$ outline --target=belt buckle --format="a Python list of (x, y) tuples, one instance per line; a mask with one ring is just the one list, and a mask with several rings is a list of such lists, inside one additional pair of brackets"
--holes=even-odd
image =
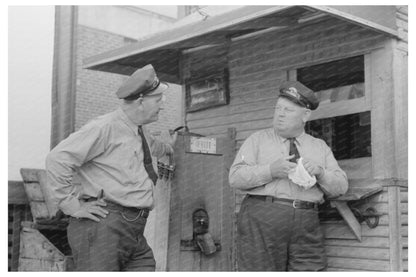
[(295, 206), (297, 205), (295, 204), (300, 202), (297, 200), (293, 200), (292, 204), (293, 208), (298, 209), (299, 207)]
[(140, 209), (138, 215), (139, 217), (143, 217), (144, 213), (144, 209)]

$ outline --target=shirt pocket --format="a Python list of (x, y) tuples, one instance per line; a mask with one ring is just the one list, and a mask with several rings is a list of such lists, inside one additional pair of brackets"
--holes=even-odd
[(121, 161), (122, 161), (121, 164), (124, 168), (124, 170), (127, 174), (131, 180), (136, 181), (139, 179), (140, 163), (140, 154), (137, 148), (136, 148), (132, 146), (125, 146), (121, 152), (122, 157), (120, 157)]

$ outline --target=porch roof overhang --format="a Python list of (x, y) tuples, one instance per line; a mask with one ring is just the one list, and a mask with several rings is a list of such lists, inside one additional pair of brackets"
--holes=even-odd
[(324, 16), (332, 16), (348, 22), (351, 22), (393, 37), (399, 37), (395, 19), (396, 6), (246, 6), (218, 15), (201, 17), (198, 21), (175, 27), (162, 31), (136, 42), (117, 49), (86, 58), (84, 62), (84, 68), (127, 75), (131, 74), (138, 68), (150, 63), (155, 67), (161, 79), (169, 82), (180, 83), (179, 70), (179, 64), (181, 53), (190, 49), (201, 49), (218, 45), (223, 45), (236, 38), (246, 36), (268, 30), (276, 30), (302, 24), (308, 24)]

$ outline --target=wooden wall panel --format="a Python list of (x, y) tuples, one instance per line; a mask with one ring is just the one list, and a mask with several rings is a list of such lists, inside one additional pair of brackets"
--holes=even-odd
[(332, 18), (317, 23), (299, 27), (289, 31), (271, 32), (265, 35), (232, 42), (228, 47), (216, 48), (189, 53), (184, 56), (184, 69), (183, 79), (194, 78), (202, 72), (209, 72), (229, 67), (230, 104), (229, 105), (186, 114), (186, 123), (192, 132), (213, 136), (226, 136), (226, 128), (231, 127), (236, 127), (237, 149), (249, 135), (258, 130), (271, 126), (278, 87), (281, 82), (287, 79), (287, 70), (308, 64), (342, 58), (353, 55), (366, 53), (373, 49), (381, 47), (386, 39), (379, 34), (353, 24), (346, 23), (336, 19)]
[[(230, 92), (230, 105), (188, 114), (185, 123), (190, 127), (190, 131), (211, 136), (226, 136), (227, 127), (236, 127), (236, 151), (240, 147), (246, 138), (256, 131), (272, 126), (273, 111), (279, 84), (288, 78), (288, 71), (300, 67), (352, 56), (370, 53), (371, 72), (372, 92), (377, 91), (373, 104), (379, 107), (372, 113), (373, 137), (386, 137), (379, 132), (392, 132), (391, 118), (375, 123), (378, 118), (387, 112), (392, 115), (391, 107), (387, 107), (391, 97), (387, 96), (392, 89), (390, 69), (391, 61), (391, 49), (385, 48), (389, 39), (375, 32), (332, 18), (305, 26), (301, 26), (291, 31), (281, 31), (230, 43), (226, 62), (229, 68)], [(361, 225), (363, 238), (362, 242), (357, 241), (344, 222), (323, 222), (322, 226), (326, 237), (325, 242), (329, 259), (329, 271), (391, 271), (389, 200), (387, 188), (379, 195), (368, 200), (365, 205), (375, 207), (381, 214), (379, 226), (373, 229), (369, 228), (364, 221)], [(376, 143), (373, 152), (377, 152), (377, 161), (363, 160), (362, 165), (366, 168), (364, 176), (351, 167), (352, 178), (364, 178), (369, 177), (390, 178), (392, 170), (386, 163), (388, 157), (393, 157), (393, 150), (382, 143)], [(184, 61), (189, 74), (200, 52), (189, 53)], [(244, 195), (235, 191), (235, 212), (239, 212), (239, 207)], [(198, 59), (200, 68), (211, 64), (211, 60), (207, 58), (204, 60)], [(401, 203), (402, 210), (407, 212), (407, 203)], [(402, 214), (400, 218), (403, 222), (407, 222), (406, 216)], [(407, 236), (407, 228), (402, 228), (401, 233)], [(383, 99), (377, 98), (379, 93), (386, 94)], [(403, 256), (407, 258), (407, 247), (403, 252)], [(407, 241), (407, 237), (403, 236), (403, 242)]]
[(403, 271), (408, 271), (408, 205), (407, 207), (408, 201), (408, 188), (403, 186), (400, 190), (401, 206), (401, 240), (402, 254), (401, 252), (402, 258), (402, 267)]

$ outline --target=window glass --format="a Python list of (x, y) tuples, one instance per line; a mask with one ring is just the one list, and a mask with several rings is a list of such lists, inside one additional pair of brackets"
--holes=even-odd
[(365, 78), (364, 73), (364, 55), (353, 57), (301, 68), (297, 69), (297, 80), (316, 92), (321, 103), (328, 103), (351, 99), (359, 98), (365, 96), (364, 82)]
[(367, 112), (359, 113), (329, 118), (319, 119), (307, 122), (305, 130), (307, 133), (315, 137), (323, 139), (333, 151), (334, 155), (337, 160), (349, 159), (365, 157), (371, 157), (371, 116), (369, 111)]

